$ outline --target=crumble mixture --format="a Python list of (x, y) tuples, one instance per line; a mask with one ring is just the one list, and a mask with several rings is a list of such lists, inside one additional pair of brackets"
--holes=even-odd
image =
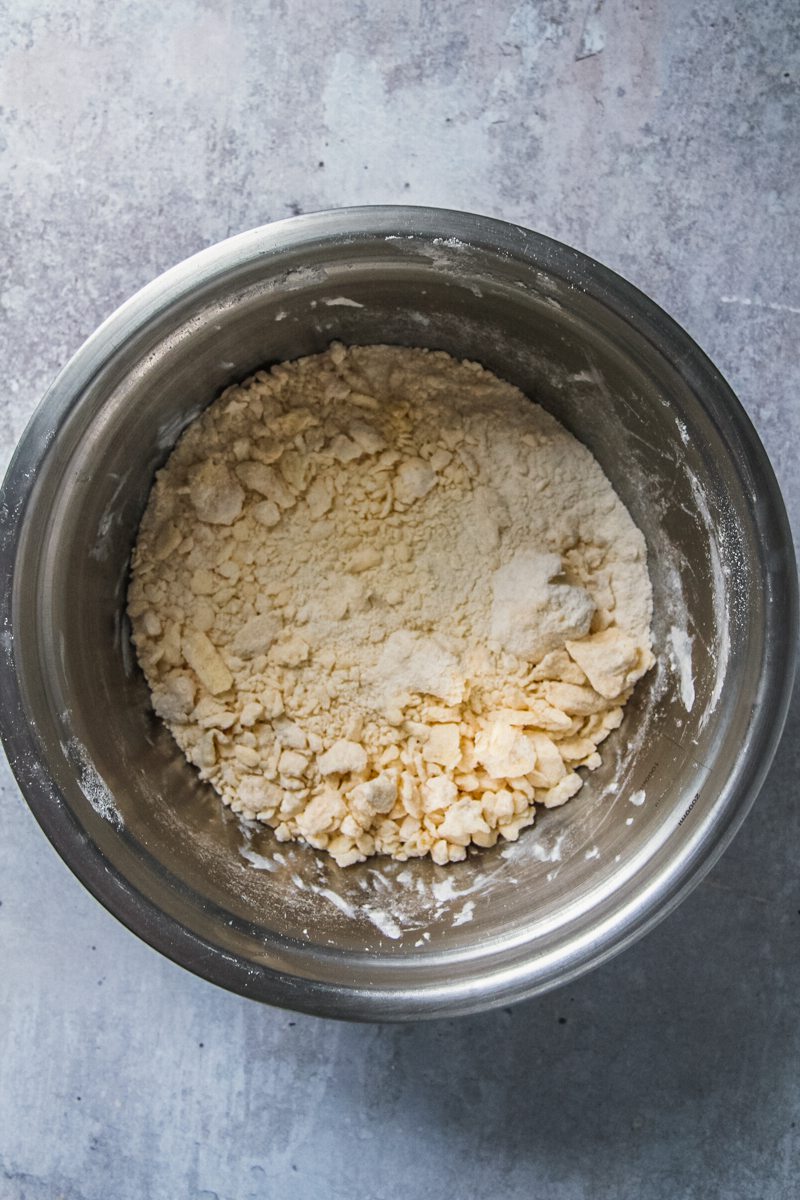
[(273, 827), (278, 840), (302, 839), (346, 866), (378, 853), (401, 859), (430, 854), (439, 865), (465, 858), (469, 844), (486, 848), (534, 823), (535, 805), (561, 806), (582, 787), (581, 773), (600, 765), (599, 744), (619, 725), (634, 685), (653, 663), (650, 634), (652, 600), (644, 539), (590, 452), (539, 406), (474, 362), (458, 362), (446, 353), (390, 346), (345, 347), (334, 343), (325, 353), (276, 366), (228, 389), (187, 429), (155, 481), (135, 546), (128, 604), (137, 654), (159, 714), (192, 764), (234, 811)]

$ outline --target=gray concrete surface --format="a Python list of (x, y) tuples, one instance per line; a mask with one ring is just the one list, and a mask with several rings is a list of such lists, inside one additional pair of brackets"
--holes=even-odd
[[(4, 464), (48, 380), (104, 315), (140, 285), (188, 253), (236, 231), (297, 211), (357, 202), (415, 202), (466, 208), (502, 216), (564, 239), (622, 272), (668, 309), (712, 355), (747, 407), (772, 457), (798, 531), (800, 273), (798, 269), (800, 22), (793, 2), (558, 0), (543, 2), (280, 0), (174, 0), (167, 5), (96, 0), (4, 0), (0, 5), (0, 199), (2, 203), (0, 454)], [(196, 980), (139, 943), (86, 894), (44, 841), (5, 767), (0, 778), (0, 1197), (4, 1200), (92, 1200), (395, 1197), (567, 1200), (788, 1200), (800, 1194), (800, 1022), (799, 756), (800, 697), (755, 813), (721, 863), (685, 904), (642, 943), (573, 987), (493, 1015), (410, 1027), (351, 1027), (264, 1009)]]

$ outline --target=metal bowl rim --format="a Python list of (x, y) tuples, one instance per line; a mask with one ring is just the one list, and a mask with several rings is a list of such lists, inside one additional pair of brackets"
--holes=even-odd
[[(717, 369), (687, 333), (655, 303), (619, 275), (588, 256), (546, 236), (497, 219), (454, 210), (382, 205), (329, 210), (290, 218), (235, 235), (188, 258), (140, 289), (97, 328), (59, 373), (32, 416), (13, 455), (0, 491), (0, 570), (9, 583), (0, 596), (0, 734), (11, 768), (34, 816), (58, 854), (90, 893), (114, 916), (153, 948), (201, 977), (240, 994), (315, 1015), (365, 1020), (404, 1020), (481, 1011), (543, 992), (581, 975), (631, 944), (672, 911), (714, 865), (737, 831), (759, 792), (780, 738), (792, 690), (798, 626), (798, 593), (792, 537), (783, 501), (769, 459), (745, 411)], [(763, 502), (763, 522), (770, 522), (783, 565), (780, 569), (762, 561), (762, 570), (782, 586), (770, 589), (774, 600), (766, 607), (764, 644), (775, 647), (773, 662), (779, 664), (767, 679), (753, 726), (750, 753), (733, 764), (725, 786), (690, 847), (632, 896), (576, 953), (563, 952), (543, 972), (534, 957), (513, 969), (487, 973), (483, 962), (480, 979), (469, 978), (418, 989), (389, 988), (363, 989), (293, 977), (229, 954), (168, 916), (113, 869), (97, 845), (90, 841), (50, 779), (46, 754), (25, 711), (14, 655), (13, 585), (18, 536), (36, 478), (61, 425), (94, 376), (137, 330), (203, 285), (243, 264), (320, 242), (339, 243), (406, 236), (425, 242), (450, 239), (555, 274), (624, 317), (664, 355), (692, 389), (702, 406), (738, 438)]]

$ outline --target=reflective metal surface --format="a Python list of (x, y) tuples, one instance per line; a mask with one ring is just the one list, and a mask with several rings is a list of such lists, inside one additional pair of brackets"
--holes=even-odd
[[(746, 416), (719, 374), (684, 332), (628, 283), (567, 247), (513, 226), (465, 214), (410, 208), (365, 208), (304, 216), (241, 235), (186, 261), (137, 294), (88, 340), (55, 382), (24, 435), (2, 487), (0, 562), (7, 585), (0, 600), (2, 733), (9, 760), (36, 817), (64, 860), (100, 901), (150, 944), (207, 979), (262, 1000), (341, 1018), (400, 1019), (478, 1010), (535, 993), (573, 977), (624, 947), (675, 906), (723, 850), (753, 801), (780, 734), (791, 684), (797, 623), (796, 573), (783, 505), (769, 464)], [(655, 637), (661, 665), (641, 683), (600, 769), (570, 805), (544, 813), (514, 848), (499, 846), (447, 868), (382, 860), (342, 870), (305, 847), (278, 847), (269, 834), (243, 830), (196, 777), (150, 711), (146, 686), (132, 658), (123, 609), (130, 549), (153, 476), (183, 427), (220, 389), (265, 364), (320, 350), (332, 339), (432, 346), (479, 360), (547, 407), (591, 448), (646, 535), (655, 594)]]

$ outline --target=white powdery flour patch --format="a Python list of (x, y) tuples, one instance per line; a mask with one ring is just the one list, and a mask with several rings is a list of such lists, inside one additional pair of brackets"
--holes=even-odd
[(692, 664), (692, 652), (693, 640), (684, 629), (672, 626), (668, 635), (668, 649), (673, 666), (679, 678), (681, 700), (686, 711), (690, 712), (694, 704), (695, 692)]
[(124, 825), (123, 817), (109, 788), (99, 774), (82, 743), (75, 738), (71, 738), (64, 747), (66, 755), (77, 769), (81, 790), (91, 806), (97, 814), (120, 828)]

